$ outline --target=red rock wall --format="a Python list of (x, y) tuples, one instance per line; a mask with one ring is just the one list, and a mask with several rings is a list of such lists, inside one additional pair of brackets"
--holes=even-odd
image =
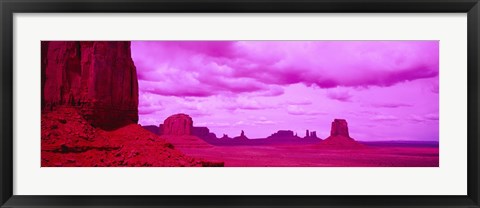
[(191, 117), (185, 114), (177, 114), (170, 116), (164, 121), (163, 125), (160, 125), (162, 135), (173, 135), (177, 136), (190, 135), (192, 134), (193, 125), (193, 121)]
[(114, 129), (132, 123), (138, 123), (138, 83), (135, 65), (131, 57), (130, 42), (112, 41), (42, 41), (42, 110), (52, 110), (59, 106), (74, 106), (78, 108), (83, 116), (94, 126), (106, 129)]

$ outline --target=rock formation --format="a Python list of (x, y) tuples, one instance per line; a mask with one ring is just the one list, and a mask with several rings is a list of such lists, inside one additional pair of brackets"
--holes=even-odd
[(348, 129), (348, 125), (346, 120), (344, 119), (334, 119), (334, 120), (331, 125), (331, 135), (329, 136), (341, 136), (350, 137), (349, 134)]
[(243, 130), (242, 129), (240, 136), (234, 137), (233, 140), (249, 140), (249, 138), (245, 136), (245, 134)]
[(193, 127), (192, 131), (192, 135), (195, 136), (196, 136), (211, 144), (216, 144), (219, 142), (217, 136), (216, 138), (216, 134), (211, 132), (210, 131), (207, 127)]
[(317, 137), (316, 132), (317, 131), (311, 131), (311, 132), (308, 130), (306, 130), (306, 134), (304, 138), (305, 139), (321, 139)]
[[(277, 144), (281, 143), (286, 144), (299, 144), (316, 143), (321, 141), (322, 140), (317, 137), (316, 138), (316, 133), (306, 130), (306, 136), (302, 138), (298, 136), (298, 135), (291, 130), (280, 130), (266, 138), (264, 142), (266, 144)], [(256, 142), (262, 142), (263, 139), (257, 139)]]
[(210, 144), (215, 143), (217, 139), (215, 134), (209, 132), (209, 129), (205, 127), (193, 127), (193, 120), (190, 116), (186, 114), (181, 113), (179, 114), (175, 114), (171, 116), (164, 120), (164, 123), (159, 125), (159, 129), (158, 134), (163, 138), (174, 145), (179, 149), (187, 154), (192, 153), (191, 150), (197, 148), (209, 148), (214, 147)]
[(104, 129), (115, 129), (138, 121), (138, 87), (136, 70), (130, 53), (130, 42), (114, 41), (42, 41), (41, 46), (42, 59), (41, 64), (41, 85), (42, 95), (41, 99), (42, 111), (50, 111), (60, 106), (76, 107), (84, 118), (92, 125)]
[[(183, 134), (179, 135), (171, 134), (169, 135), (178, 136), (185, 136), (189, 135), (198, 137), (211, 144), (217, 144), (220, 140), (216, 137), (215, 133), (211, 132), (210, 131), (207, 127), (192, 127), (191, 130), (191, 134)], [(157, 135), (164, 135), (162, 129), (164, 128), (164, 124), (160, 124), (159, 126), (151, 125), (141, 126), (145, 129)]]
[(210, 132), (208, 128), (206, 127), (193, 127), (192, 130), (192, 135), (199, 136), (199, 137), (203, 137), (207, 136)]
[(334, 119), (334, 120), (331, 125), (331, 135), (319, 144), (344, 148), (358, 147), (362, 147), (363, 145), (357, 142), (352, 138), (349, 135), (348, 128), (348, 124), (346, 120), (344, 119)]
[(289, 130), (280, 130), (266, 138), (269, 139), (278, 139), (282, 140), (283, 139), (288, 139), (297, 138), (299, 137), (295, 136), (293, 131)]
[[(223, 141), (223, 142), (227, 142), (233, 138), (230, 138), (227, 134), (223, 134), (223, 135), (220, 139)], [(227, 140), (225, 141), (222, 140)]]
[(181, 136), (186, 135), (192, 135), (193, 124), (193, 120), (192, 119), (189, 115), (183, 114), (177, 114), (170, 116), (166, 119), (165, 119), (164, 123), (160, 125), (161, 133), (163, 135)]

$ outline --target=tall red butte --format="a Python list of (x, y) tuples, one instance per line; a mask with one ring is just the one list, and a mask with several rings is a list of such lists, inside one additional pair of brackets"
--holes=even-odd
[(110, 41), (42, 41), (42, 110), (51, 110), (58, 106), (77, 106), (82, 116), (94, 126), (104, 129), (114, 129), (132, 123), (138, 123), (138, 84), (135, 66), (131, 57), (130, 42)]
[(163, 124), (159, 124), (159, 132), (160, 136), (177, 147), (184, 152), (189, 153), (193, 150), (200, 148), (209, 148), (214, 147), (197, 136), (193, 134), (193, 119), (189, 115), (180, 113), (178, 114), (172, 115), (165, 119)]
[(322, 145), (340, 147), (363, 147), (363, 145), (359, 143), (352, 138), (350, 137), (348, 129), (348, 124), (346, 120), (344, 119), (334, 119), (334, 120), (331, 124), (331, 132), (330, 136), (325, 139), (325, 140), (319, 143)]

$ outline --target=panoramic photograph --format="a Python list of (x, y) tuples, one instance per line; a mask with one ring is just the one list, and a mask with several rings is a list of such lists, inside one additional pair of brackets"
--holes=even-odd
[(41, 167), (439, 167), (439, 40), (410, 41), (329, 41), (325, 40), (305, 41), (261, 41), (41, 41)]

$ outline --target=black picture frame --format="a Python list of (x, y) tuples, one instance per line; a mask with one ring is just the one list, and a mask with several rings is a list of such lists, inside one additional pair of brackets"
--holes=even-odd
[[(1, 20), (1, 46), (0, 57), (1, 69), (0, 112), (1, 116), (0, 171), (0, 204), (4, 207), (146, 207), (480, 207), (479, 152), (479, 111), (480, 75), (479, 71), (480, 47), (479, 35), (480, 5), (478, 0), (320, 0), (82, 0), (35, 0), (0, 0)], [(319, 12), (340, 13), (347, 12), (364, 13), (368, 12), (375, 13), (467, 13), (468, 37), (468, 169), (468, 194), (464, 196), (374, 196), (370, 195), (358, 196), (233, 196), (82, 196), (35, 196), (13, 195), (13, 115), (13, 40), (13, 13), (92, 13), (115, 13), (119, 12), (136, 13), (154, 12), (177, 13), (197, 12), (230, 13), (256, 13), (260, 12), (273, 13), (315, 13)]]

